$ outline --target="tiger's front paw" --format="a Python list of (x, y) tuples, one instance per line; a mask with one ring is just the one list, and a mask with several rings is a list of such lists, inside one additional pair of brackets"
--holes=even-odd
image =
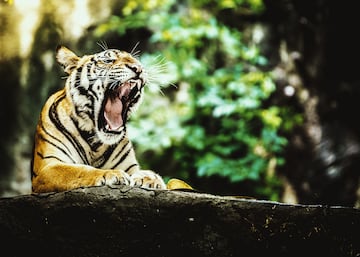
[(98, 176), (98, 177), (95, 182), (95, 186), (112, 185), (118, 185), (122, 184), (125, 185), (129, 185), (133, 184), (133, 182), (130, 176), (125, 172), (121, 170), (112, 170), (110, 171), (105, 171), (102, 175)]
[(132, 185), (145, 188), (162, 189), (166, 189), (166, 186), (161, 176), (150, 170), (140, 170), (131, 175), (131, 179), (132, 179), (134, 184)]

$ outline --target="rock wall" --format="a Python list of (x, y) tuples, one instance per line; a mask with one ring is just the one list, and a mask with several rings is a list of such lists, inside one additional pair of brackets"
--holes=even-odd
[(332, 206), (283, 204), (276, 202), (251, 200), (197, 193), (161, 190), (147, 190), (125, 186), (85, 188), (54, 194), (29, 195), (0, 199), (0, 241), (2, 245), (1, 251), (11, 256), (112, 256), (162, 256), (166, 257), (185, 256), (212, 256), (216, 257), (239, 256), (301, 256), (354, 257), (360, 255), (360, 209)]

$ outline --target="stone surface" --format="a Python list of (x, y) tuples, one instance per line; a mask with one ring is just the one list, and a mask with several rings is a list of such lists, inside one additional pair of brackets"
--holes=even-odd
[(82, 188), (66, 192), (34, 195), (26, 195), (8, 198), (0, 198), (0, 239), (2, 251), (8, 253), (6, 256), (169, 256), (283, 256), (360, 256), (360, 210), (348, 207), (313, 205), (292, 205), (275, 202), (210, 195), (201, 193), (160, 190), (148, 190), (123, 186), (103, 187)]

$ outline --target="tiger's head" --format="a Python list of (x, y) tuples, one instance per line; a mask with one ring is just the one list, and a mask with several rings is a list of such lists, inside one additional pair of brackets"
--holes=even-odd
[(63, 46), (59, 46), (56, 51), (56, 56), (57, 60), (64, 68), (65, 72), (69, 75), (66, 82), (65, 88), (67, 97), (71, 98), (73, 119), (81, 130), (95, 133), (102, 142), (106, 144), (114, 144), (119, 142), (125, 132), (125, 128), (126, 122), (129, 116), (138, 106), (141, 101), (143, 93), (143, 89), (146, 82), (145, 73), (141, 63), (133, 56), (129, 53), (114, 49), (108, 49), (92, 55), (87, 55), (79, 57), (70, 50)]

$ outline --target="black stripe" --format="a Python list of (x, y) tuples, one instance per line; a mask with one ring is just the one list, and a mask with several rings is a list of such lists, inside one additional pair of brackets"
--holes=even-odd
[[(42, 130), (47, 136), (51, 137), (51, 138), (59, 143), (64, 146), (65, 149), (64, 151), (63, 149), (61, 149), (65, 154), (69, 156), (69, 154), (65, 153), (65, 151), (66, 149), (67, 151), (67, 152), (71, 154), (71, 150), (64, 144), (65, 143), (53, 135), (49, 132), (47, 130), (43, 125), (42, 121), (40, 124)], [(56, 147), (60, 149), (58, 146), (46, 139), (45, 138), (45, 137), (39, 135), (43, 140), (48, 142), (55, 146)]]
[(95, 166), (99, 168), (103, 168), (103, 167), (109, 159), (109, 158), (113, 152), (115, 147), (114, 145), (110, 145), (112, 146), (108, 146), (108, 147), (105, 151), (101, 156), (101, 157), (97, 159), (93, 162)]
[(125, 153), (120, 159), (112, 168), (113, 169), (115, 169), (115, 167), (119, 166), (127, 157), (132, 149), (130, 148), (129, 150), (125, 152)]
[[(89, 88), (87, 93), (91, 93), (90, 95), (97, 100), (99, 100), (99, 98), (97, 94), (96, 93), (93, 88), (94, 84), (93, 82), (92, 84), (90, 84)], [(92, 101), (92, 104), (94, 104), (94, 101)], [(103, 83), (103, 81), (100, 82)]]
[(131, 165), (123, 171), (127, 172), (126, 173), (132, 168), (136, 166), (140, 166), (137, 164), (133, 164)]
[(87, 131), (80, 129), (78, 121), (76, 118), (72, 116), (70, 117), (72, 121), (80, 135), (83, 139), (90, 147), (92, 151), (96, 151), (99, 146), (101, 146), (102, 143), (98, 141), (94, 141), (95, 139), (94, 134), (95, 134), (93, 130), (91, 131)]
[[(99, 147), (103, 145), (103, 143), (99, 141), (95, 141), (97, 142), (91, 142), (91, 150), (94, 152), (96, 152)], [(89, 142), (88, 139), (87, 141)]]
[[(120, 150), (121, 151), (118, 151), (117, 155), (113, 158), (116, 159), (119, 157), (119, 156), (129, 144), (130, 143), (129, 139)], [(124, 140), (125, 134), (124, 134), (122, 139), (120, 140), (119, 144)]]
[(37, 154), (43, 159), (51, 159), (52, 158), (57, 160), (61, 162), (65, 162), (56, 156), (51, 155), (47, 156), (44, 156), (38, 152)]
[[(44, 137), (40, 135), (39, 137), (42, 138), (40, 139), (50, 144), (59, 150), (71, 159), (73, 163), (77, 163), (75, 161), (69, 153), (60, 147), (56, 144), (52, 142)], [(40, 154), (39, 152), (38, 154)]]
[[(112, 153), (113, 154), (114, 151), (118, 145), (110, 145), (112, 146), (108, 146), (108, 147), (99, 159), (95, 160), (94, 163), (96, 163), (96, 167), (102, 168), (106, 165), (108, 161), (113, 162), (109, 160)], [(117, 153), (112, 160), (114, 160), (118, 159), (121, 154), (123, 154), (124, 151), (129, 144), (131, 142), (128, 140)], [(123, 160), (120, 159), (120, 162), (119, 162), (110, 169), (113, 169), (123, 161)], [(120, 142), (123, 140), (124, 136), (123, 137)], [(131, 148), (127, 151), (129, 152), (131, 149)], [(126, 156), (129, 153), (125, 153)], [(120, 157), (123, 158), (123, 157), (124, 156)]]
[(94, 98), (97, 98), (97, 96), (93, 96), (93, 94), (88, 94), (89, 92), (89, 90), (87, 90), (82, 86), (77, 86), (76, 88), (82, 96), (83, 95), (87, 97), (87, 99), (92, 103), (83, 105), (89, 109), (89, 111), (79, 110), (79, 106), (75, 106), (75, 111), (78, 116), (82, 116), (82, 113), (84, 113), (89, 116), (91, 120), (94, 120), (94, 115), (92, 106), (93, 108), (94, 104)]
[[(94, 141), (90, 139), (93, 138), (94, 134), (93, 130), (89, 131), (82, 130), (79, 126), (78, 118), (77, 115), (78, 116), (82, 117), (81, 113), (87, 113), (83, 111), (77, 111), (79, 110), (75, 109), (75, 114), (76, 112), (77, 116), (75, 116), (71, 115), (70, 118), (73, 123), (83, 139), (90, 145), (91, 148), (91, 142)], [(93, 121), (92, 115), (88, 115), (91, 119)]]
[(65, 135), (65, 136), (75, 148), (76, 150), (79, 154), (84, 164), (89, 164), (89, 162), (87, 159), (85, 151), (80, 142), (73, 137), (72, 135), (61, 122), (56, 109), (59, 103), (64, 100), (66, 96), (64, 91), (54, 102), (52, 106), (50, 108), (48, 114), (50, 119), (59, 131)]

